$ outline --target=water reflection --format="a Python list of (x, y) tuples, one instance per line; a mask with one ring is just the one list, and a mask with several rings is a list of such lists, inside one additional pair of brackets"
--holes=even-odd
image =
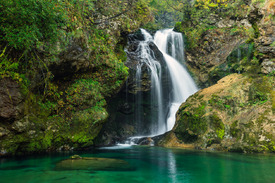
[(247, 183), (275, 183), (275, 155), (250, 155), (226, 153), (212, 153), (200, 151), (196, 151), (173, 149), (169, 149), (153, 147), (144, 147), (132, 146), (132, 147), (121, 149), (122, 148), (100, 149), (89, 152), (73, 152), (83, 157), (91, 157), (112, 158), (125, 161), (133, 167), (132, 171), (123, 171), (119, 169), (115, 170), (94, 170), (90, 167), (86, 170), (69, 170), (65, 171), (61, 170), (57, 171), (55, 169), (57, 163), (71, 156), (72, 154), (53, 154), (42, 156), (18, 158), (9, 158), (0, 160), (0, 168), (1, 182), (7, 182), (20, 183), (27, 182), (31, 183), (36, 182), (45, 183), (49, 182), (66, 183), (72, 182), (115, 183), (153, 183), (228, 183)]
[(169, 172), (169, 177), (171, 177), (171, 182), (175, 183), (176, 182), (176, 178), (177, 172), (176, 161), (173, 153), (170, 149), (167, 153), (168, 164), (168, 168), (167, 168)]

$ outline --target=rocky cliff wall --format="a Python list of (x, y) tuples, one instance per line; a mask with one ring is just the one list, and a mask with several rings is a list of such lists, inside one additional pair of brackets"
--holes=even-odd
[(221, 78), (231, 73), (245, 73), (249, 72), (256, 73), (274, 73), (274, 17), (274, 2), (269, 0), (263, 1), (234, 1), (230, 1), (227, 7), (203, 8), (195, 4), (193, 8), (195, 12), (191, 13), (191, 18), (176, 25), (175, 30), (185, 33), (187, 46), (186, 47), (187, 63), (188, 67), (193, 73), (201, 87), (206, 87), (216, 83)]
[[(219, 12), (206, 17), (207, 20), (214, 20), (208, 24), (208, 30), (206, 30), (195, 40), (188, 40), (189, 48), (187, 44), (187, 63), (189, 68), (193, 73), (201, 87), (208, 87), (191, 96), (180, 108), (177, 114), (176, 124), (172, 131), (165, 134), (158, 143), (161, 146), (205, 149), (212, 150), (248, 152), (275, 152), (274, 139), (275, 141), (274, 112), (275, 101), (274, 94), (275, 89), (274, 86), (274, 39), (275, 41), (274, 1), (267, 0), (265, 1), (233, 1), (232, 5), (239, 2), (241, 6), (234, 6), (236, 17), (229, 13), (225, 16)], [(186, 37), (197, 31), (188, 29), (188, 22), (183, 22), (176, 29), (185, 33)], [(199, 30), (202, 27), (196, 27), (195, 30)], [(209, 24), (214, 27), (209, 29)]]

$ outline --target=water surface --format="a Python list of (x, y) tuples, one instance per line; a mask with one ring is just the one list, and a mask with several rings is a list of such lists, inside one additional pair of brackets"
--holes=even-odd
[[(7, 183), (51, 183), (84, 183), (88, 182), (95, 183), (147, 183), (145, 182), (170, 183), (176, 182), (185, 183), (219, 183), (223, 182), (228, 183), (275, 183), (275, 155), (248, 155), (232, 153), (220, 153), (197, 151), (174, 149), (168, 149), (156, 147), (144, 147), (132, 146), (126, 147), (106, 149), (98, 149), (87, 152), (82, 152), (51, 154), (25, 157), (0, 159), (0, 182)], [(78, 154), (84, 157), (91, 157), (114, 158), (123, 160), (129, 163), (129, 169), (123, 169), (111, 170), (109, 169), (97, 171), (91, 169), (83, 170), (56, 170), (56, 164), (61, 161), (68, 158), (74, 154)]]

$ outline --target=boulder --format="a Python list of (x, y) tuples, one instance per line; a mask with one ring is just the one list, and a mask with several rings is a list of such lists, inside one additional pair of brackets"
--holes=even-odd
[(275, 144), (274, 91), (275, 82), (274, 77), (268, 76), (256, 76), (250, 77), (239, 74), (231, 74), (218, 81), (218, 83), (210, 87), (201, 90), (192, 96), (184, 103), (181, 106), (177, 113), (176, 119), (176, 123), (172, 131), (167, 133), (158, 141), (158, 145), (169, 147), (178, 147), (203, 149), (225, 151), (252, 152), (275, 152)]

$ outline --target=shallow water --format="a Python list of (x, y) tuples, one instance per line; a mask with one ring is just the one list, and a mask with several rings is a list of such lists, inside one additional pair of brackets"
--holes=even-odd
[[(275, 183), (275, 155), (248, 155), (232, 153), (220, 153), (197, 151), (174, 149), (168, 149), (155, 147), (121, 146), (122, 147), (107, 149), (97, 149), (90, 152), (80, 152), (52, 154), (25, 157), (0, 159), (0, 183), (44, 183), (48, 182), (55, 183), (84, 183), (88, 182), (95, 183), (133, 183), (138, 182), (143, 183), (150, 182), (164, 183), (168, 182), (191, 183), (232, 183)], [(113, 170), (108, 169), (97, 171), (91, 169), (83, 170), (56, 170), (56, 164), (61, 161), (68, 158), (74, 154), (78, 154), (84, 157), (91, 157), (114, 158), (123, 160), (129, 163), (129, 168)]]

